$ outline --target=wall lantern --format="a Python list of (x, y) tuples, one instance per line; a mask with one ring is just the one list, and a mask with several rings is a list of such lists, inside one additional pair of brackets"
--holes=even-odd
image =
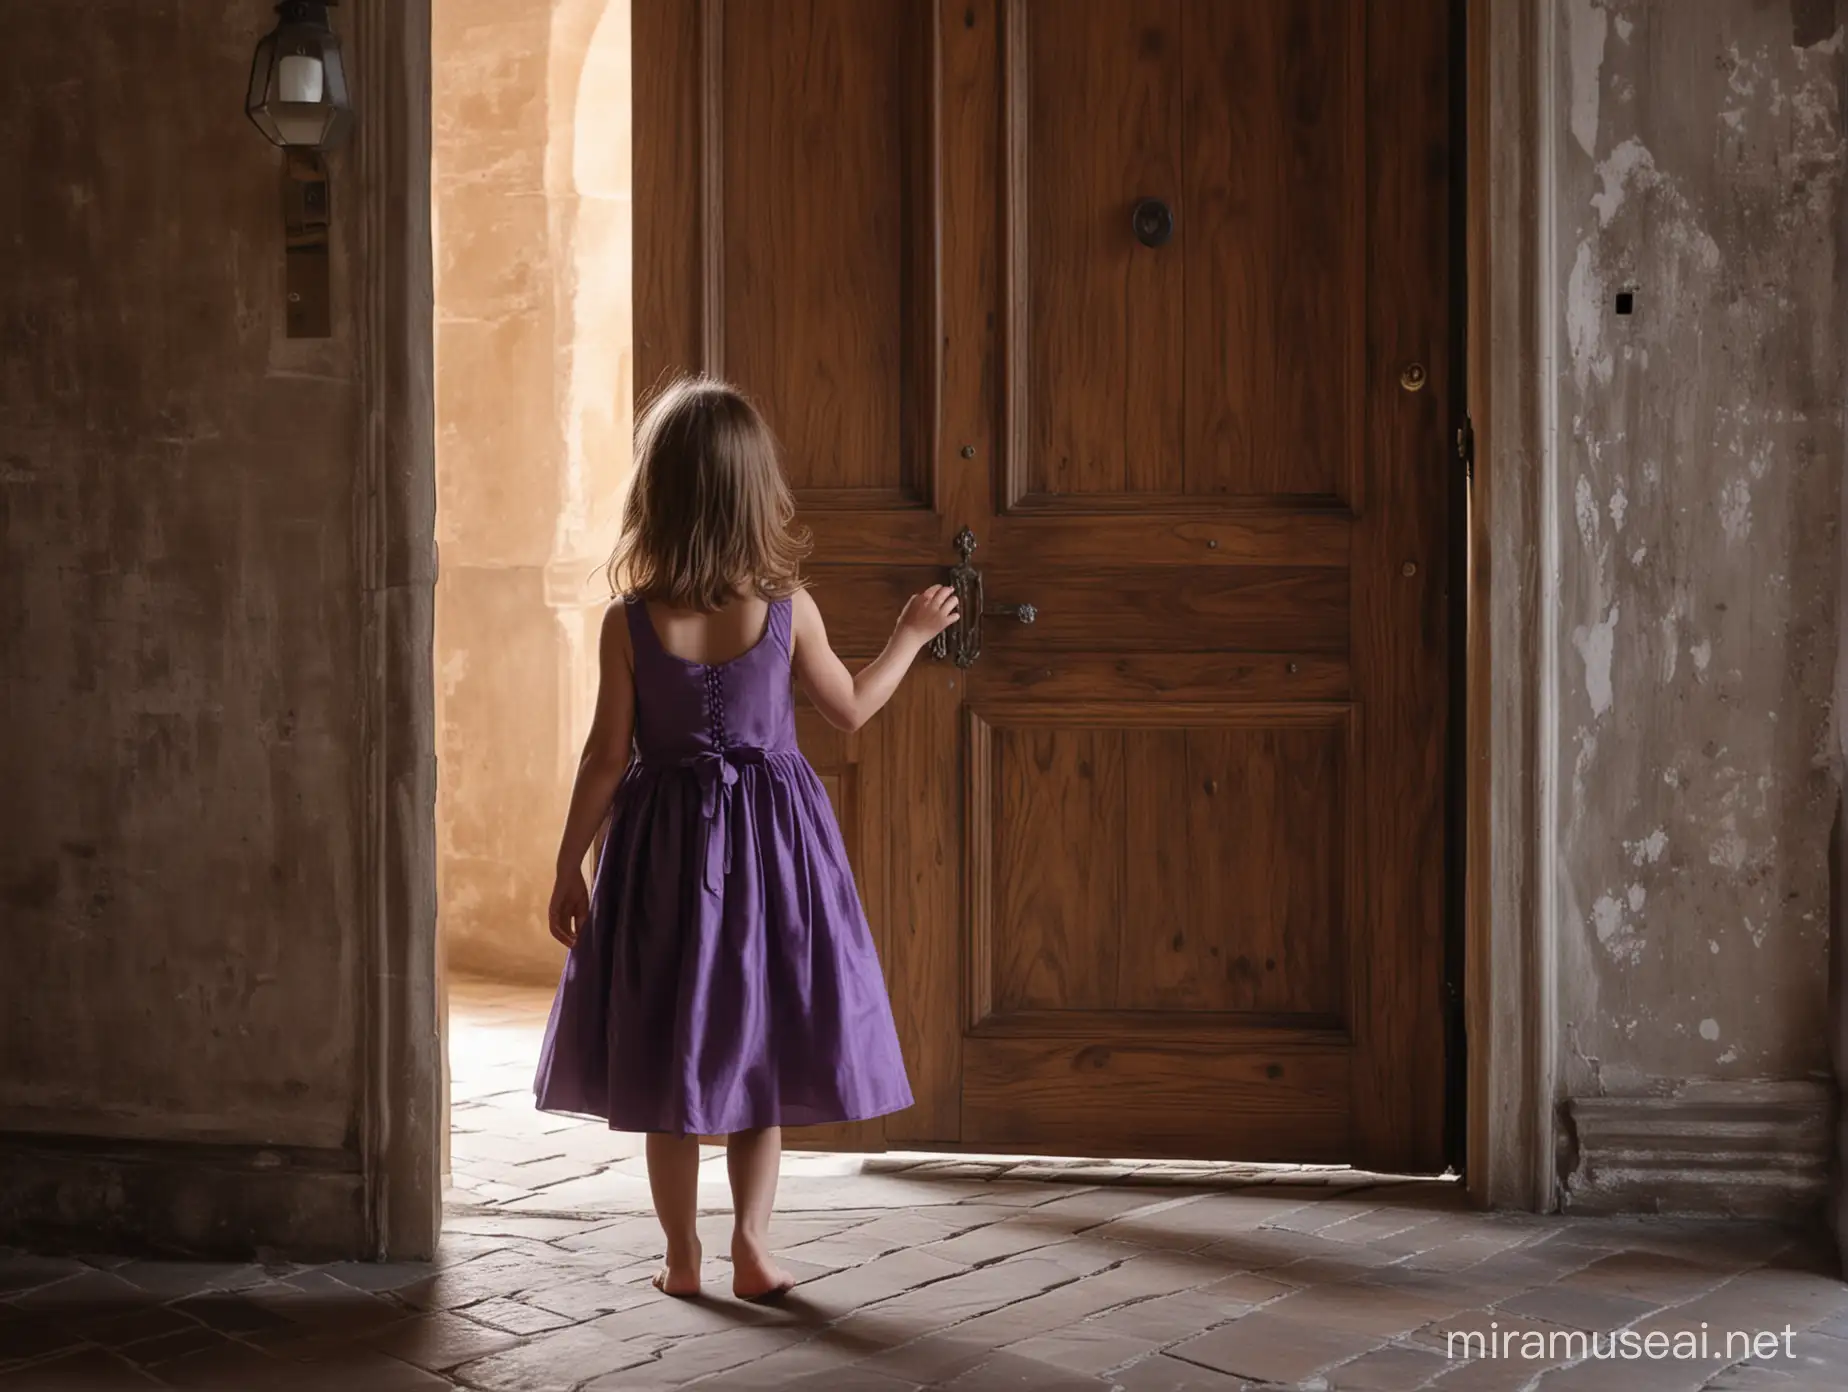
[(340, 42), (328, 24), (328, 10), (334, 1), (284, 0), (275, 6), (280, 23), (258, 43), (253, 62), (246, 108), (250, 119), (272, 143), (285, 148), (324, 151), (337, 147), (352, 126), (353, 112)]
[(283, 197), (286, 243), (286, 334), (292, 338), (326, 338), (332, 335), (330, 268), (331, 194), (327, 166), (321, 155), (343, 142), (354, 120), (341, 43), (327, 22), (332, 0), (280, 0), (277, 27), (259, 41), (253, 60), (246, 102), (246, 114), (267, 139), (284, 150)]

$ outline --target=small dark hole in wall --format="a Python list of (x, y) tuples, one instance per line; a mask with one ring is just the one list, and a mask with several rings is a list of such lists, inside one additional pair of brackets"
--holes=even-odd
[(1630, 291), (1621, 291), (1616, 294), (1615, 301), (1615, 312), (1621, 316), (1627, 316), (1632, 314), (1634, 310), (1634, 293)]

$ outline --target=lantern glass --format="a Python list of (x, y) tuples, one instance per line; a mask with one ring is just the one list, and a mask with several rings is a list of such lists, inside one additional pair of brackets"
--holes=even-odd
[(259, 42), (253, 60), (247, 102), (249, 118), (270, 141), (278, 146), (330, 150), (344, 138), (353, 119), (340, 42), (327, 23), (327, 4), (285, 0), (278, 6), (279, 26)]

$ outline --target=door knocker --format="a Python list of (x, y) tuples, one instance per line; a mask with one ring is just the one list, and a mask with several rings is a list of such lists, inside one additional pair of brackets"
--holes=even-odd
[(958, 600), (957, 622), (931, 640), (931, 654), (937, 660), (950, 659), (961, 669), (969, 668), (981, 654), (981, 620), (984, 615), (1013, 618), (1024, 624), (1032, 624), (1037, 618), (1037, 609), (1031, 604), (985, 606), (983, 576), (970, 560), (978, 543), (972, 531), (965, 526), (956, 536), (955, 545), (961, 559), (952, 569), (949, 582)]

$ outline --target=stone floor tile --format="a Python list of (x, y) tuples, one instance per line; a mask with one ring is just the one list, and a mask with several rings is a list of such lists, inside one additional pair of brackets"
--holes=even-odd
[(1459, 1271), (1471, 1268), (1502, 1251), (1520, 1246), (1528, 1240), (1527, 1234), (1516, 1231), (1490, 1231), (1465, 1232), (1437, 1245), (1413, 1253), (1404, 1258), (1406, 1266), (1416, 1269), (1443, 1271)]
[(839, 1315), (960, 1274), (968, 1268), (918, 1250), (906, 1250), (881, 1257), (860, 1266), (840, 1271), (799, 1287), (803, 1299), (813, 1308)]
[(855, 1366), (903, 1381), (910, 1381), (935, 1389), (945, 1385), (996, 1356), (1001, 1350), (993, 1338), (968, 1336), (962, 1329), (931, 1330), (928, 1321), (901, 1321), (897, 1315), (871, 1312), (839, 1332), (851, 1338), (857, 1335), (860, 1346), (869, 1351)]
[[(1080, 1279), (1087, 1272), (1075, 1253), (1060, 1261), (1049, 1260), (1035, 1253), (978, 1268), (904, 1292), (877, 1307), (883, 1313), (925, 1317), (937, 1327), (946, 1327)], [(1100, 1255), (1091, 1270), (1101, 1270), (1108, 1260)]]
[(542, 1246), (535, 1250), (498, 1250), (421, 1277), (390, 1292), (394, 1298), (414, 1308), (429, 1311), (454, 1309), (494, 1297), (511, 1297), (538, 1286), (556, 1282), (558, 1255)]
[[(224, 1334), (245, 1337), (268, 1334), (287, 1329), (296, 1323), (287, 1312), (266, 1306), (241, 1294), (208, 1294), (186, 1298), (173, 1303), (169, 1308), (208, 1328)], [(382, 1306), (379, 1312), (383, 1323), (384, 1310)]]
[(35, 1289), (82, 1273), (90, 1268), (83, 1262), (70, 1258), (55, 1258), (13, 1253), (0, 1258), (0, 1296), (10, 1300)]
[(1431, 1392), (1529, 1392), (1546, 1369), (1546, 1364), (1530, 1364), (1518, 1359), (1482, 1359), (1454, 1362), (1430, 1384)]
[(527, 1336), (565, 1327), (576, 1320), (522, 1301), (496, 1297), (465, 1308), (467, 1318), (507, 1333)]
[(1053, 1365), (1074, 1372), (1097, 1376), (1128, 1365), (1157, 1351), (1157, 1342), (1148, 1336), (1119, 1332), (1090, 1320), (1058, 1329), (1006, 1346), (1004, 1351), (1012, 1355)]
[(1338, 1283), (1292, 1292), (1266, 1305), (1265, 1314), (1276, 1318), (1330, 1331), (1375, 1336), (1378, 1340), (1405, 1335), (1462, 1308), (1464, 1301), (1443, 1301), (1386, 1286)]
[(238, 1384), (239, 1392), (248, 1386), (251, 1392), (437, 1392), (454, 1392), (455, 1384), (450, 1378), (383, 1355), (357, 1349), (329, 1350), (317, 1361), (301, 1363), (298, 1370), (265, 1384)]
[(243, 1348), (248, 1346), (196, 1323), (113, 1351), (138, 1367), (158, 1373), (164, 1367), (195, 1355), (228, 1347)]
[(1640, 1323), (1643, 1329), (1696, 1327), (1704, 1320), (1712, 1329), (1749, 1331), (1791, 1328), (1802, 1331), (1848, 1308), (1848, 1286), (1837, 1278), (1806, 1272), (1760, 1268), (1739, 1273), (1715, 1289)]
[(1433, 1350), (1405, 1345), (1393, 1345), (1378, 1349), (1331, 1370), (1325, 1377), (1332, 1392), (1410, 1392), (1425, 1387), (1435, 1378), (1451, 1366), (1452, 1362)]
[(1389, 1264), (1392, 1259), (1374, 1247), (1345, 1244), (1310, 1234), (1300, 1234), (1274, 1228), (1261, 1228), (1232, 1237), (1219, 1239), (1202, 1249), (1202, 1254), (1225, 1262), (1234, 1269), (1283, 1273), (1295, 1266), (1297, 1275), (1278, 1277), (1305, 1284), (1356, 1277), (1373, 1268)]
[(1422, 1270), (1395, 1264), (1373, 1270), (1355, 1279), (1353, 1284), (1362, 1288), (1383, 1287), (1444, 1304), (1456, 1311), (1513, 1297), (1546, 1282), (1518, 1280), (1509, 1276), (1484, 1275), (1478, 1266), (1458, 1272)]
[(1549, 1370), (1543, 1373), (1535, 1385), (1535, 1392), (1699, 1392), (1725, 1366), (1718, 1360), (1700, 1360), (1601, 1358)]
[(28, 1315), (9, 1306), (0, 1306), (0, 1366), (25, 1360), (41, 1358), (70, 1349), (87, 1341), (70, 1326), (35, 1315)]
[(652, 1301), (659, 1295), (648, 1285), (623, 1285), (602, 1277), (587, 1277), (533, 1289), (522, 1296), (522, 1302), (562, 1317), (568, 1322), (576, 1323)]
[(76, 1274), (14, 1294), (10, 1303), (21, 1311), (48, 1316), (68, 1322), (98, 1318), (126, 1312), (148, 1302), (148, 1295), (113, 1273), (85, 1267)]
[(150, 1375), (136, 1369), (116, 1355), (99, 1349), (86, 1349), (0, 1373), (0, 1388), (7, 1392), (96, 1392), (142, 1392), (162, 1385)]
[[(1445, 1240), (1437, 1223), (1437, 1215), (1422, 1210), (1387, 1206), (1372, 1209), (1318, 1230), (1319, 1235), (1329, 1240), (1360, 1246), (1375, 1246), (1393, 1241), (1400, 1250), (1422, 1251)], [(1427, 1241), (1422, 1234), (1431, 1234)]]
[(1375, 1349), (1385, 1343), (1383, 1336), (1285, 1320), (1261, 1309), (1169, 1349), (1172, 1355), (1227, 1374), (1261, 1382), (1295, 1383)]
[(1530, 1317), (1576, 1330), (1605, 1331), (1619, 1329), (1657, 1311), (1660, 1304), (1619, 1294), (1556, 1283), (1504, 1299), (1498, 1303), (1498, 1308), (1510, 1314)]
[[(58, 1326), (67, 1330), (72, 1338), (110, 1349), (122, 1349), (141, 1342), (166, 1336), (179, 1331), (200, 1329), (199, 1322), (168, 1306), (151, 1304), (126, 1312), (116, 1312), (71, 1326)], [(47, 1326), (43, 1320), (34, 1322), (42, 1328)], [(0, 1331), (5, 1328), (5, 1321), (0, 1319)], [(0, 1361), (7, 1356), (0, 1350)]]
[(109, 1268), (111, 1273), (157, 1299), (166, 1300), (213, 1291), (241, 1289), (261, 1283), (267, 1279), (261, 1267), (254, 1264), (232, 1264), (167, 1261), (132, 1261)]
[(1251, 1304), (1205, 1291), (1188, 1291), (1133, 1304), (1096, 1316), (1094, 1323), (1110, 1331), (1148, 1339), (1155, 1348), (1165, 1348), (1192, 1338), (1251, 1312), (1254, 1308)]
[(1110, 1384), (1119, 1392), (1255, 1392), (1255, 1384), (1238, 1377), (1169, 1356), (1158, 1355), (1113, 1374)]
[(1110, 1384), (1093, 1377), (1061, 1367), (1002, 1352), (943, 1385), (945, 1392), (1106, 1392)]
[(451, 1373), (464, 1386), (484, 1392), (560, 1392), (618, 1370), (652, 1361), (654, 1354), (650, 1349), (621, 1341), (591, 1326), (575, 1326), (537, 1335), (503, 1351), (463, 1364)]
[(1611, 1253), (1560, 1279), (1560, 1285), (1617, 1294), (1662, 1305), (1682, 1302), (1717, 1288), (1730, 1278), (1726, 1270), (1679, 1257), (1653, 1252), (1624, 1251)]
[(988, 1225), (1012, 1219), (1031, 1221), (1017, 1207), (973, 1203), (928, 1207), (896, 1212), (880, 1212), (853, 1230), (864, 1238), (893, 1244), (895, 1248), (920, 1248), (929, 1244), (946, 1241)]
[(1022, 1253), (1051, 1246), (1068, 1239), (1069, 1233), (1054, 1225), (1023, 1217), (1004, 1220), (980, 1226), (950, 1238), (923, 1246), (919, 1250), (946, 1260), (970, 1266), (992, 1262)]
[(338, 1262), (319, 1267), (322, 1273), (356, 1289), (377, 1293), (399, 1290), (417, 1285), (436, 1275), (442, 1268), (430, 1263)]
[(1826, 1374), (1810, 1377), (1747, 1365), (1741, 1365), (1718, 1372), (1704, 1385), (1703, 1392), (1840, 1392), (1845, 1384), (1840, 1374)]
[[(596, 1212), (600, 1211), (645, 1212), (649, 1203), (647, 1180), (604, 1170), (536, 1187), (529, 1193), (496, 1193), (498, 1187), (489, 1181), (473, 1186), (475, 1191), (514, 1212)], [(702, 1204), (709, 1197), (702, 1193)]]
[(769, 1306), (759, 1306), (711, 1293), (695, 1299), (679, 1299), (663, 1296), (599, 1318), (582, 1327), (596, 1330), (606, 1337), (630, 1343), (655, 1351), (689, 1337), (719, 1333), (778, 1320), (783, 1313)]
[(788, 1326), (771, 1325), (724, 1330), (683, 1339), (659, 1351), (655, 1358), (594, 1379), (585, 1385), (583, 1392), (654, 1392), (658, 1389), (679, 1387), (742, 1367), (803, 1339), (804, 1331)]
[[(304, 1339), (359, 1338), (407, 1318), (407, 1309), (385, 1298), (354, 1289), (310, 1270), (238, 1297), (246, 1310), (233, 1315), (241, 1325), (247, 1312), (251, 1320), (273, 1315), (269, 1330), (242, 1333), (242, 1337), (262, 1345), (298, 1342)], [(209, 1320), (220, 1307), (203, 1306)]]
[(921, 1384), (893, 1378), (866, 1368), (850, 1367), (830, 1369), (824, 1385), (808, 1374), (780, 1379), (764, 1377), (762, 1364), (738, 1368), (698, 1384), (702, 1392), (707, 1388), (721, 1389), (725, 1392), (816, 1392), (824, 1386), (827, 1392), (922, 1392)]
[(416, 1316), (370, 1336), (364, 1341), (373, 1349), (421, 1368), (437, 1371), (481, 1358), (517, 1345), (520, 1341), (517, 1336), (493, 1329), (453, 1312), (435, 1312)]

